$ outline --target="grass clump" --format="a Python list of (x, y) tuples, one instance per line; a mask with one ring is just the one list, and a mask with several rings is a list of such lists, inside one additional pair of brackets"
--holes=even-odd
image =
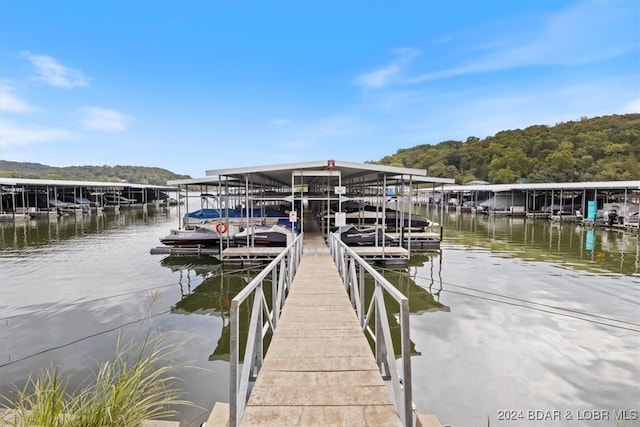
[[(13, 415), (7, 417), (1, 421), (10, 426), (34, 426), (61, 427), (65, 426), (64, 410), (68, 396), (66, 392), (67, 384), (61, 380), (58, 372), (56, 368), (43, 369), (35, 380), (30, 377), (27, 382), (24, 389), (16, 392), (17, 396), (13, 411)], [(9, 399), (3, 398), (8, 401)]]
[(166, 343), (166, 334), (161, 333), (152, 338), (149, 333), (140, 345), (134, 339), (125, 345), (119, 337), (114, 356), (110, 361), (102, 363), (87, 382), (73, 393), (68, 393), (68, 381), (63, 379), (56, 367), (43, 368), (35, 380), (31, 376), (23, 389), (14, 388), (13, 399), (3, 396), (3, 406), (11, 411), (11, 415), (0, 418), (0, 424), (16, 427), (36, 426), (51, 427), (86, 427), (90, 426), (113, 427), (138, 427), (145, 419), (165, 419), (176, 415), (175, 405), (193, 405), (181, 398), (184, 392), (176, 387), (179, 380), (173, 373), (183, 364), (175, 363), (171, 358), (177, 346)]

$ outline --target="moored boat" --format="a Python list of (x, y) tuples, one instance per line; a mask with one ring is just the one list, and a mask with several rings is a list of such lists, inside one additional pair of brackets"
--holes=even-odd
[(385, 233), (382, 227), (378, 225), (371, 227), (359, 228), (352, 224), (348, 224), (338, 228), (339, 229), (335, 232), (339, 234), (342, 241), (349, 246), (386, 246), (397, 243), (395, 238)]
[(386, 229), (410, 228), (416, 230), (423, 230), (435, 223), (423, 216), (406, 212), (401, 212), (387, 207), (383, 213), (381, 208), (370, 205), (366, 205), (363, 210), (353, 211), (345, 214), (345, 219), (348, 224), (360, 224), (369, 225), (382, 223), (384, 213), (384, 221)]
[(227, 225), (225, 222), (218, 222), (213, 224), (200, 224), (190, 230), (171, 230), (168, 235), (160, 239), (161, 243), (168, 246), (181, 247), (217, 247), (220, 243), (220, 239), (232, 238), (233, 235), (240, 231), (239, 226), (232, 224)]
[(263, 246), (286, 246), (292, 242), (295, 236), (295, 232), (290, 228), (278, 224), (270, 225), (255, 224), (236, 234), (233, 237), (234, 242), (238, 245)]

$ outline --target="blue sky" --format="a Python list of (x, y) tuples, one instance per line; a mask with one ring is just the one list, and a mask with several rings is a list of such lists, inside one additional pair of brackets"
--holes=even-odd
[(347, 0), (123, 1), (1, 0), (0, 11), (0, 159), (35, 162), (58, 166), (83, 165), (127, 165), (156, 166), (200, 178), (209, 169), (335, 159), (353, 162), (375, 161), (404, 147), (493, 135), (498, 131), (604, 115), (640, 112), (640, 1), (607, 1), (513, 0), (503, 1), (381, 1)]

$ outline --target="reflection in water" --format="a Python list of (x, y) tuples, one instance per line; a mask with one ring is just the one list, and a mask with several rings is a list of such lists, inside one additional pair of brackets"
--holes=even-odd
[[(379, 269), (380, 273), (409, 300), (409, 312), (413, 315), (420, 315), (428, 312), (443, 311), (447, 312), (451, 309), (439, 301), (442, 288), (442, 280), (434, 278), (433, 271), (434, 259), (439, 258), (437, 250), (429, 252), (419, 252), (412, 254), (410, 262), (405, 266), (388, 269), (384, 268)], [(401, 357), (401, 330), (399, 322), (400, 308), (396, 301), (385, 292), (384, 300), (389, 322), (392, 341), (396, 357)], [(414, 281), (419, 265), (432, 265), (431, 274), (431, 283), (425, 287), (420, 286)], [(375, 282), (368, 277), (365, 281), (365, 307), (369, 306), (374, 290)], [(410, 355), (420, 357), (421, 353), (416, 348), (415, 342), (411, 339), (410, 346)], [(375, 328), (375, 319), (372, 319), (369, 325), (371, 329)], [(371, 350), (375, 352), (374, 342), (370, 339)]]
[(147, 209), (131, 209), (123, 210), (117, 213), (111, 211), (98, 213), (45, 218), (9, 223), (0, 222), (0, 252), (14, 251), (43, 246), (52, 245), (65, 240), (80, 238), (98, 238), (106, 232), (113, 232), (137, 224), (147, 224), (155, 222), (166, 221), (172, 212), (163, 208), (151, 208)]
[(561, 224), (543, 220), (528, 220), (521, 218), (499, 217), (451, 213), (443, 216), (444, 234), (444, 243), (456, 243), (471, 247), (482, 247), (506, 257), (516, 257), (531, 261), (554, 262), (573, 269), (605, 273), (628, 275), (639, 275), (640, 243), (638, 234), (605, 228), (594, 229), (571, 223)]
[[(221, 269), (219, 264), (204, 263), (200, 257), (169, 256), (160, 263), (180, 273), (180, 278), (186, 278), (188, 293), (182, 293), (182, 299), (176, 303), (172, 309), (172, 313), (207, 315), (219, 317), (223, 320), (221, 332), (215, 348), (208, 360), (229, 360), (230, 350), (229, 345), (230, 335), (229, 314), (230, 302), (256, 275), (261, 268), (233, 270)], [(439, 287), (434, 294), (422, 287), (417, 285), (410, 276), (411, 272), (415, 273), (417, 265), (426, 263), (438, 256), (432, 254), (422, 254), (415, 257), (412, 264), (406, 267), (383, 270), (382, 274), (404, 294), (409, 297), (409, 309), (411, 314), (420, 314), (431, 311), (446, 311), (450, 308), (438, 302), (439, 294), (442, 289), (441, 280)], [(397, 321), (399, 310), (397, 303), (391, 297), (385, 297), (385, 301), (395, 353), (398, 357), (401, 353), (401, 340), (400, 327)], [(190, 286), (190, 273), (199, 271), (203, 279), (192, 292)], [(366, 307), (370, 303), (374, 288), (372, 279), (365, 282), (365, 291)], [(241, 353), (243, 352), (248, 331), (241, 321), (240, 336)], [(242, 304), (239, 315), (248, 321), (250, 304)], [(420, 354), (415, 348), (415, 344), (411, 342), (411, 354), (415, 356)], [(270, 292), (269, 281), (265, 280), (265, 292), (268, 296)], [(430, 287), (434, 289), (435, 279)], [(268, 348), (268, 338), (264, 347)], [(181, 291), (185, 289), (181, 284)]]
[[(413, 253), (408, 266), (380, 270), (410, 301), (414, 400), (419, 411), (437, 414), (443, 422), (459, 426), (486, 425), (487, 416), (497, 426), (497, 409), (519, 409), (575, 411), (579, 409), (630, 410), (640, 401), (640, 306), (638, 235), (602, 229), (590, 230), (571, 224), (555, 225), (545, 221), (453, 215), (441, 217), (427, 214), (445, 225), (444, 240), (441, 251)], [(142, 318), (151, 291), (162, 293), (155, 320), (160, 327), (179, 333), (180, 351), (178, 360), (204, 369), (181, 372), (189, 398), (205, 410), (182, 409), (181, 418), (188, 425), (199, 425), (192, 420), (204, 421), (213, 401), (228, 401), (229, 302), (260, 270), (227, 270), (211, 257), (149, 255), (149, 251), (175, 224), (178, 212), (149, 209), (87, 216), (44, 219), (17, 224), (0, 224), (0, 311), (0, 391), (6, 392), (11, 384), (23, 384), (27, 375), (52, 362), (74, 372), (81, 382), (94, 366), (89, 361), (102, 360), (112, 350), (117, 334), (103, 332)], [(564, 422), (550, 423), (522, 420), (518, 426), (565, 426)], [(388, 301), (388, 319), (396, 319), (398, 308)], [(572, 427), (611, 425), (573, 421)]]
[[(440, 295), (443, 289), (443, 282), (440, 274), (442, 266), (440, 252), (438, 251), (431, 251), (427, 252), (420, 252), (412, 254), (410, 262), (406, 266), (387, 269), (380, 269), (381, 274), (400, 291), (404, 295), (409, 298), (409, 310), (411, 314), (421, 314), (426, 312), (441, 311), (448, 311), (451, 309), (440, 302)], [(429, 283), (421, 286), (416, 283), (416, 279), (419, 271), (429, 265)], [(437, 271), (434, 271), (434, 266)]]
[[(214, 370), (200, 363), (199, 356), (204, 336), (211, 330), (212, 323), (184, 322), (170, 317), (168, 302), (180, 298), (176, 281), (178, 274), (160, 266), (158, 257), (150, 256), (149, 249), (157, 244), (158, 238), (175, 223), (175, 210), (150, 209), (140, 210), (108, 212), (99, 215), (47, 218), (15, 224), (0, 224), (0, 388), (0, 394), (9, 396), (11, 387), (23, 387), (29, 375), (35, 375), (41, 367), (54, 365), (69, 383), (69, 388), (74, 389), (88, 381), (99, 363), (112, 356), (119, 336), (127, 337), (160, 328), (171, 332), (171, 339), (180, 344), (176, 359), (186, 366), (177, 374), (188, 385), (186, 398), (204, 408), (215, 393), (204, 396), (198, 390), (210, 389), (213, 374), (200, 370), (189, 369), (186, 365)], [(180, 408), (185, 420), (195, 418), (201, 410)], [(150, 322), (144, 322), (152, 294), (158, 296), (152, 310)]]
[[(222, 269), (220, 264), (203, 263), (196, 257), (191, 257), (190, 263), (187, 267), (180, 270), (180, 277), (189, 277), (189, 271), (200, 271), (203, 278), (202, 282), (192, 291), (187, 286), (188, 292), (184, 294), (184, 289), (181, 284), (182, 298), (172, 307), (171, 312), (177, 314), (192, 314), (214, 316), (222, 318), (222, 328), (215, 348), (207, 360), (211, 361), (218, 360), (229, 361), (230, 353), (230, 302), (260, 271), (261, 267), (233, 270)], [(240, 305), (240, 316), (241, 320), (240, 325), (240, 357), (242, 361), (248, 330), (249, 311), (251, 300), (248, 304)], [(162, 264), (174, 268), (181, 266), (180, 260), (186, 257), (178, 256), (170, 256), (171, 260)], [(263, 284), (264, 290), (267, 295), (271, 292), (269, 283), (266, 279)]]
[[(606, 229), (588, 229), (572, 224), (555, 224), (545, 221), (449, 214), (442, 216), (445, 229), (438, 274), (442, 279), (437, 301), (451, 308), (449, 312), (438, 311), (426, 316), (412, 316), (411, 337), (423, 355), (412, 359), (414, 376), (414, 400), (419, 410), (436, 413), (443, 421), (456, 426), (491, 424), (502, 425), (497, 418), (499, 410), (557, 410), (574, 415), (580, 410), (598, 410), (610, 413), (635, 410), (640, 399), (640, 288), (638, 284), (638, 235)], [(418, 285), (426, 288), (434, 285), (432, 266), (425, 262), (411, 277)], [(578, 420), (574, 418), (570, 425), (586, 427), (611, 425), (613, 418), (601, 420)], [(541, 425), (539, 419), (518, 419), (518, 425), (529, 426)], [(568, 425), (567, 418), (543, 424), (554, 426)]]
[(198, 286), (203, 280), (208, 278), (215, 272), (222, 268), (222, 263), (216, 258), (208, 256), (186, 255), (171, 255), (164, 258), (160, 261), (160, 265), (168, 268), (173, 272), (178, 273), (178, 283), (180, 287), (181, 295), (185, 297), (192, 293), (192, 288)]
[(590, 229), (586, 231), (586, 236), (585, 249), (588, 251), (593, 251), (595, 248), (595, 230), (591, 229)]

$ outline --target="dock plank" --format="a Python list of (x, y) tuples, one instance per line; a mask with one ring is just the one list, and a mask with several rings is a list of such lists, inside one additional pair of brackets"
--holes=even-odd
[(392, 409), (387, 406), (376, 405), (374, 406), (358, 406), (298, 407), (284, 406), (254, 407), (246, 413), (243, 419), (243, 426), (279, 427), (284, 426), (364, 426), (391, 426), (398, 425)]

